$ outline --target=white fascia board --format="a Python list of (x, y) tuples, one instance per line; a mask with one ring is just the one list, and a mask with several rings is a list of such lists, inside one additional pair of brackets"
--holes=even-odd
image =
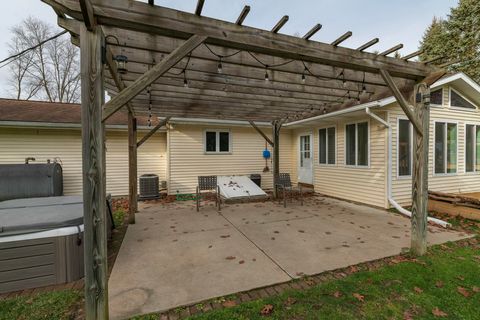
[[(75, 123), (61, 123), (39, 122), (15, 121), (0, 121), (0, 127), (9, 128), (36, 128), (41, 129), (39, 128), (58, 129), (81, 129), (81, 124)], [(125, 125), (106, 125), (106, 130), (112, 130), (125, 131), (129, 128)], [(153, 128), (146, 126), (138, 126), (137, 129), (143, 131), (148, 131)], [(165, 131), (165, 129), (160, 129), (160, 131)]]
[(462, 72), (458, 72), (460, 73), (457, 73), (439, 80), (432, 85), (431, 88), (433, 89), (444, 85), (460, 79), (464, 81), (474, 89), (478, 92), (480, 93), (480, 85), (478, 84), (473, 80), (465, 74)]

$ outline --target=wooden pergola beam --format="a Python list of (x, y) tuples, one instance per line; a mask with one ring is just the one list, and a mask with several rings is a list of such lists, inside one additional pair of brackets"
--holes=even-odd
[(272, 122), (273, 149), (272, 162), (273, 184), (273, 198), (276, 199), (278, 198), (277, 188), (277, 184), (279, 176), (280, 170), (279, 168), (280, 164), (280, 131), (282, 124), (278, 119)]
[(403, 48), (403, 44), (399, 44), (395, 46), (384, 51), (378, 54), (381, 56), (386, 56)]
[(379, 70), (382, 76), (392, 92), (397, 101), (408, 118), (411, 122), (417, 134), (422, 135), (423, 133), (421, 125), (417, 119), (414, 114), (413, 108), (408, 102), (403, 95), (388, 72), (389, 71), (383, 70)]
[(205, 0), (198, 0), (197, 3), (195, 11), (195, 15), (200, 16), (202, 12), (204, 5)]
[(131, 85), (127, 87), (116, 96), (104, 105), (104, 111), (103, 122), (107, 119), (119, 109), (126, 104), (149, 85), (151, 84), (160, 77), (189, 53), (204, 41), (207, 37), (194, 35), (181, 46), (167, 56), (163, 60), (141, 76)]
[(274, 142), (256, 125), (254, 121), (249, 121), (250, 125), (265, 139), (270, 146), (274, 147)]
[(246, 5), (242, 10), (240, 14), (235, 23), (237, 25), (242, 25), (245, 19), (250, 11), (250, 6)]
[(365, 50), (378, 43), (379, 41), (379, 39), (377, 38), (375, 38), (358, 47), (356, 50), (361, 52)]
[(410, 54), (406, 55), (403, 57), (401, 58), (404, 60), (408, 60), (412, 58), (416, 57), (420, 55), (425, 51), (423, 50), (419, 50), (417, 51), (416, 51)]
[(137, 196), (138, 192), (137, 187), (138, 182), (137, 173), (138, 160), (137, 151), (137, 121), (133, 114), (129, 109), (128, 116), (128, 148), (129, 170), (129, 215), (128, 220), (130, 224), (135, 224), (135, 214), (138, 210), (138, 201)]
[(289, 18), (289, 16), (288, 15), (284, 15), (271, 30), (271, 32), (276, 33), (278, 33), (283, 26), (288, 22)]
[(92, 32), (96, 25), (96, 20), (94, 14), (94, 10), (90, 0), (79, 0), (84, 23), (88, 30)]
[[(379, 69), (386, 69), (392, 76), (418, 80), (433, 72), (435, 68), (416, 62), (407, 62), (400, 59), (379, 56), (374, 54), (341, 47), (334, 47), (328, 44), (312, 41), (307, 41), (291, 36), (239, 25), (175, 10), (157, 6), (153, 7), (137, 1), (117, 0), (113, 2), (105, 0), (100, 0), (94, 4), (95, 14), (98, 24), (179, 38), (186, 39), (195, 34), (207, 36), (207, 43), (230, 48), (262, 53), (287, 59), (292, 59), (328, 65), (341, 68), (377, 73)], [(77, 2), (72, 0), (42, 0), (60, 9), (76, 19), (83, 19)], [(144, 18), (149, 15), (149, 19)]]
[(108, 289), (107, 242), (106, 187), (105, 176), (106, 164), (104, 134), (104, 123), (102, 123), (102, 106), (104, 101), (102, 51), (104, 40), (100, 27), (89, 31), (86, 26), (82, 26), (80, 31), (81, 93), (82, 125), (82, 165), (83, 187), (84, 235), (83, 237), (84, 249), (85, 283), (85, 307), (86, 319), (108, 319)]
[(138, 148), (144, 144), (148, 139), (156, 133), (159, 129), (167, 124), (171, 117), (170, 116), (161, 121), (144, 136), (141, 140), (136, 143), (136, 147)]
[(352, 36), (353, 33), (350, 31), (348, 31), (342, 35), (331, 43), (331, 45), (336, 46), (337, 46)]
[(320, 24), (316, 24), (302, 37), (304, 40), (308, 40), (319, 31), (322, 27), (322, 25)]

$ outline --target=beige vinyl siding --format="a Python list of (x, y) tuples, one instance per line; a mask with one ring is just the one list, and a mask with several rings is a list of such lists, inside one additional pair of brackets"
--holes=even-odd
[[(464, 110), (449, 107), (449, 87), (445, 86), (443, 91), (444, 103), (442, 107), (432, 106), (430, 110), (429, 164), (429, 190), (443, 192), (461, 193), (468, 192), (476, 192), (480, 191), (480, 175), (477, 173), (465, 173), (465, 124), (476, 124), (480, 125), (480, 111), (474, 111)], [(457, 173), (453, 174), (434, 174), (434, 137), (435, 121), (441, 121), (457, 123)], [(392, 194), (394, 199), (400, 204), (406, 206), (411, 205), (411, 178), (398, 177), (397, 158), (397, 121), (398, 117), (407, 118), (399, 106), (395, 104), (388, 108), (390, 116), (389, 122), (392, 126)]]
[[(374, 120), (367, 117), (348, 119), (329, 120), (329, 122), (310, 130), (314, 135), (313, 149), (314, 153), (314, 187), (316, 192), (331, 196), (355, 201), (381, 207), (387, 207), (386, 192), (386, 144), (387, 130), (380, 124)], [(369, 121), (370, 149), (370, 154), (369, 167), (353, 167), (345, 165), (345, 125), (349, 123)], [(319, 139), (318, 130), (321, 128), (332, 127), (336, 127), (336, 165), (330, 165), (319, 164)], [(296, 146), (293, 148), (295, 153), (295, 167), (298, 167), (298, 145), (299, 135), (307, 131), (299, 129), (295, 131), (294, 138)], [(385, 118), (384, 114), (379, 115)]]
[[(47, 159), (58, 158), (62, 165), (63, 171), (64, 195), (77, 195), (82, 193), (82, 176), (81, 137), (80, 130), (54, 129), (8, 128), (0, 128), (0, 164), (23, 163), (26, 157), (36, 157), (35, 163), (46, 163)], [(127, 132), (113, 131), (106, 134), (107, 176), (107, 191), (113, 195), (128, 195), (128, 149)], [(166, 133), (158, 133), (152, 137), (143, 145), (139, 148), (138, 157), (138, 174), (151, 173), (159, 174), (161, 180), (166, 180)], [(143, 133), (139, 133), (140, 138)]]
[[(248, 175), (253, 173), (262, 175), (262, 189), (272, 189), (272, 163), (270, 158), (267, 162), (271, 172), (263, 173), (265, 162), (262, 153), (265, 148), (265, 140), (253, 128), (237, 126), (184, 125), (176, 124), (173, 129), (168, 131), (169, 159), (169, 194), (178, 194), (194, 193), (197, 185), (197, 177), (204, 175)], [(205, 129), (226, 129), (230, 131), (231, 139), (231, 154), (204, 154), (204, 133)], [(280, 172), (290, 172), (292, 165), (291, 140), (290, 130), (282, 130), (280, 137)], [(270, 137), (272, 132), (268, 127), (263, 131)], [(269, 151), (272, 147), (268, 146)]]

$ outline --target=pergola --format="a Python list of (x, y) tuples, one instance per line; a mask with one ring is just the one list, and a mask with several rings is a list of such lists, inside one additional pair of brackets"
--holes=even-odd
[[(146, 3), (130, 0), (41, 0), (53, 8), (58, 16), (58, 24), (70, 32), (73, 43), (80, 47), (81, 57), (84, 218), (86, 313), (88, 319), (108, 319), (107, 258), (105, 213), (105, 168), (104, 121), (124, 106), (129, 112), (129, 179), (130, 219), (133, 224), (137, 201), (137, 148), (173, 117), (239, 120), (248, 121), (273, 147), (273, 172), (275, 180), (279, 172), (279, 134), (282, 124), (350, 107), (357, 104), (386, 97), (393, 94), (415, 128), (415, 149), (412, 194), (412, 250), (419, 255), (426, 252), (429, 119), (429, 86), (446, 72), (430, 62), (416, 62), (411, 60), (422, 52), (415, 52), (399, 59), (388, 56), (402, 48), (401, 44), (378, 54), (365, 51), (378, 42), (377, 37), (355, 49), (343, 47), (341, 43), (353, 35), (349, 30), (330, 44), (314, 41), (310, 38), (322, 28), (318, 23), (302, 37), (280, 34), (281, 29), (288, 20), (288, 16), (283, 16), (271, 30), (263, 30), (242, 25), (251, 8), (246, 5), (235, 22), (222, 21), (202, 16), (203, 0), (198, 1), (195, 13), (187, 13), (155, 5), (153, 0)], [(137, 141), (136, 118), (139, 114), (165, 118), (141, 140)], [(272, 139), (268, 138), (254, 123), (259, 121), (272, 123)], [(104, 90), (113, 98), (105, 103)]]

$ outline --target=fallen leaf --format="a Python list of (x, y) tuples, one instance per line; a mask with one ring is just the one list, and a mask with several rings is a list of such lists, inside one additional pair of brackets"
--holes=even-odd
[(411, 310), (406, 310), (403, 314), (403, 320), (413, 320), (413, 317), (410, 311)]
[(436, 317), (447, 317), (448, 315), (448, 314), (442, 311), (437, 307), (436, 307), (432, 310), (432, 314)]
[(228, 300), (224, 302), (223, 303), (222, 305), (226, 308), (230, 308), (236, 306), (236, 302), (232, 300)]
[(353, 297), (355, 297), (358, 301), (363, 302), (364, 300), (364, 296), (358, 293), (353, 293)]
[(472, 289), (472, 291), (477, 293), (480, 292), (480, 288), (476, 286), (473, 286)]
[(244, 260), (241, 260), (237, 263), (242, 264), (246, 263), (245, 262)]
[(228, 238), (231, 236), (229, 235), (222, 235), (219, 237), (224, 238)]
[(237, 258), (234, 256), (229, 256), (224, 259), (229, 260), (233, 260)]
[(288, 296), (287, 300), (285, 300), (284, 304), (288, 306), (295, 304), (298, 301), (295, 298), (289, 297)]
[(333, 294), (334, 297), (337, 298), (341, 297), (342, 295), (343, 294), (339, 291), (335, 291)]
[(435, 285), (437, 288), (442, 288), (444, 285), (445, 284), (441, 281), (437, 281)]
[(418, 293), (422, 293), (424, 291), (422, 289), (418, 287), (414, 287), (414, 291)]
[(350, 271), (349, 269), (350, 273), (354, 273), (358, 272), (358, 267), (354, 266), (350, 266)]
[(463, 281), (466, 279), (462, 276), (457, 276), (456, 278), (459, 280)]
[(261, 311), (261, 314), (264, 315), (270, 315), (273, 311), (273, 305), (269, 304), (266, 305), (265, 304)]
[(457, 287), (457, 291), (462, 295), (465, 297), (469, 297), (470, 296), (470, 292), (466, 289), (463, 287), (459, 287), (461, 286)]

